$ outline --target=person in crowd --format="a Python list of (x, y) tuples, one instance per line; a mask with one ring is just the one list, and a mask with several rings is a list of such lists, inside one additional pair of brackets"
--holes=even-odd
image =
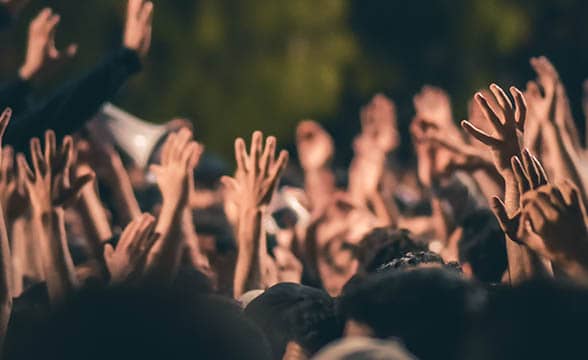
[[(294, 130), (293, 144), (255, 129), (234, 140), (234, 171), (226, 171), (197, 139), (200, 131), (184, 118), (171, 121), (146, 169), (131, 165), (115, 145), (99, 143), (84, 126), (140, 68), (150, 48), (154, 4), (145, 0), (129, 0), (121, 46), (85, 74), (61, 85), (43, 102), (31, 103), (34, 79), (55, 66), (62, 66), (77, 53), (75, 43), (59, 51), (55, 45), (60, 16), (46, 7), (30, 22), (26, 58), (11, 80), (0, 85), (0, 279), (0, 359), (140, 358), (267, 359), (467, 359), (584, 358), (582, 337), (588, 306), (588, 258), (586, 150), (577, 131), (562, 79), (547, 57), (531, 58), (530, 65), (537, 75), (523, 91), (491, 84), (487, 90), (476, 91), (468, 107), (468, 119), (455, 124), (450, 97), (444, 90), (426, 84), (414, 97), (409, 131), (414, 151), (414, 166), (395, 166), (401, 135), (396, 104), (384, 94), (376, 94), (359, 110), (358, 132), (350, 145), (354, 155), (348, 167), (337, 168), (335, 139), (315, 120), (301, 120)], [(10, 27), (28, 0), (0, 0), (0, 27)], [(295, 163), (283, 147), (296, 150)], [(346, 174), (347, 182), (338, 182), (336, 174)]]

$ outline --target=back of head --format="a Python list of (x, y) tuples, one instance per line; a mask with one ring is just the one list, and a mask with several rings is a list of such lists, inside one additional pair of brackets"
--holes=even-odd
[(560, 359), (583, 358), (586, 352), (585, 339), (586, 324), (588, 324), (588, 289), (560, 280), (535, 280), (513, 287), (504, 287), (491, 293), (484, 315), (480, 320), (475, 331), (471, 332), (464, 358), (469, 359), (473, 358), (482, 360), (491, 359)]
[(256, 326), (245, 318), (237, 305), (224, 299), (208, 296), (180, 298), (167, 293), (128, 289), (109, 289), (83, 292), (56, 312), (47, 324), (38, 330), (31, 346), (18, 358), (83, 359), (164, 359), (169, 358), (244, 359), (270, 359), (270, 349), (263, 335)]
[(428, 251), (420, 251), (418, 252), (409, 252), (400, 257), (396, 258), (389, 262), (384, 264), (377, 269), (377, 272), (383, 272), (399, 270), (401, 271), (412, 270), (420, 268), (445, 268), (449, 270), (454, 271), (461, 274), (461, 270), (458, 264), (454, 262), (446, 263), (440, 255), (434, 252)]
[(417, 242), (412, 238), (407, 230), (399, 230), (393, 227), (385, 227), (383, 228), (376, 228), (364, 237), (356, 249), (356, 256), (360, 263), (361, 268), (368, 273), (373, 273), (381, 266), (397, 258), (401, 257), (408, 252), (425, 251), (425, 246)]
[(288, 342), (295, 342), (303, 348), (307, 354), (311, 355), (330, 342), (340, 337), (342, 332), (342, 326), (337, 316), (334, 301), (325, 291), (314, 288), (292, 283), (281, 283), (268, 289), (249, 304), (245, 310), (245, 314), (251, 319), (263, 330), (270, 342), (275, 359), (281, 359)]
[(416, 358), (405, 349), (402, 345), (395, 341), (383, 340), (361, 337), (349, 337), (333, 343), (329, 345), (314, 357), (313, 360), (351, 360), (355, 359), (370, 360), (412, 360)]
[(371, 275), (346, 288), (340, 300), (341, 315), (347, 320), (368, 326), (375, 337), (386, 339), (392, 337), (398, 337), (404, 342), (408, 350), (423, 359), (439, 358), (448, 359), (456, 358), (460, 347), (460, 341), (464, 333), (468, 331), (472, 317), (483, 303), (485, 293), (454, 272), (441, 268), (423, 268), (410, 271), (392, 271)]
[(496, 283), (500, 282), (503, 274), (506, 270), (507, 264), (505, 237), (493, 213), (487, 209), (479, 209), (466, 216), (461, 224), (462, 235), (458, 243), (459, 259), (462, 264), (467, 263), (471, 266), (472, 272), (476, 279), (485, 282), (492, 283)]

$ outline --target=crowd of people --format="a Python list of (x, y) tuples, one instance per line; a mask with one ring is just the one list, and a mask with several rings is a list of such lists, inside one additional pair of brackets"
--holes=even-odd
[[(379, 93), (359, 111), (361, 130), (353, 142), (354, 157), (347, 169), (334, 168), (335, 147), (332, 136), (316, 122), (304, 119), (295, 129), (296, 164), (278, 144), (278, 140), (259, 131), (235, 140), (235, 169), (226, 171), (204, 150), (190, 121), (176, 118), (165, 125), (165, 135), (150, 154), (148, 167), (138, 163), (114, 142), (100, 140), (88, 125), (131, 76), (139, 71), (150, 47), (154, 6), (149, 0), (128, 0), (122, 45), (84, 75), (62, 85), (43, 101), (31, 101), (36, 77), (76, 54), (76, 44), (59, 51), (54, 44), (60, 16), (46, 7), (30, 23), (26, 58), (11, 80), (0, 85), (0, 131), (2, 144), (0, 175), (0, 358), (13, 359), (158, 359), (171, 358), (244, 359), (470, 359), (581, 358), (586, 351), (581, 338), (588, 319), (588, 235), (585, 208), (588, 203), (588, 153), (581, 140), (563, 84), (554, 66), (544, 56), (529, 60), (537, 76), (522, 91), (512, 85), (507, 91), (495, 84), (474, 94), (467, 119), (456, 125), (449, 96), (440, 88), (425, 86), (414, 97), (414, 117), (409, 124), (415, 162), (396, 162), (400, 138), (394, 101)], [(10, 26), (28, 0), (0, 0), (0, 27)]]

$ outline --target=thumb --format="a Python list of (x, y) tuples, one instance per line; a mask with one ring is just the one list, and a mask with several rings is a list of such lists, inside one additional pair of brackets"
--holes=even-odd
[(103, 254), (105, 259), (111, 258), (112, 257), (114, 253), (114, 249), (112, 245), (110, 244), (106, 244), (104, 247)]
[(492, 210), (496, 217), (503, 232), (508, 233), (509, 230), (513, 222), (509, 218), (507, 214), (505, 205), (501, 199), (495, 196), (492, 196), (490, 205)]

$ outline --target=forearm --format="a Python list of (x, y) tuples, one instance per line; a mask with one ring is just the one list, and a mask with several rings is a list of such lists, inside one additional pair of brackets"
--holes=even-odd
[(237, 298), (246, 292), (253, 289), (258, 289), (262, 287), (262, 282), (260, 248), (260, 244), (262, 224), (262, 212), (258, 209), (249, 209), (241, 213), (240, 217), (238, 235), (238, 240), (239, 246), (234, 281), (234, 298)]
[(387, 227), (391, 226), (396, 228), (398, 225), (399, 211), (393, 199), (386, 201), (382, 195), (378, 192), (368, 196), (368, 200), (372, 207), (378, 221), (378, 227)]
[[(0, 351), (4, 348), (2, 346), (6, 334), (10, 317), (12, 306), (12, 297), (13, 292), (11, 291), (12, 273), (12, 266), (8, 236), (2, 209), (0, 207), (0, 265), (1, 269), (0, 280)], [(2, 357), (2, 353), (0, 352), (0, 359)]]
[(547, 153), (549, 157), (549, 165), (553, 170), (553, 174), (551, 174), (556, 182), (560, 182), (565, 179), (572, 181), (579, 189), (584, 204), (588, 204), (587, 189), (588, 182), (586, 178), (580, 170), (580, 160), (573, 148), (570, 140), (566, 140), (563, 133), (558, 126), (551, 124), (544, 125), (544, 144), (548, 150)]
[(33, 221), (39, 236), (39, 242), (42, 253), (42, 262), (50, 300), (52, 304), (59, 304), (74, 292), (77, 286), (77, 280), (75, 276), (75, 268), (67, 244), (63, 209), (58, 208), (49, 211), (33, 215)]
[(57, 90), (48, 100), (27, 112), (15, 117), (8, 127), (4, 139), (5, 143), (12, 145), (19, 151), (26, 151), (29, 139), (33, 137), (41, 137), (47, 129), (53, 129), (59, 138), (76, 131), (84, 125), (100, 108), (105, 102), (111, 100), (128, 78), (140, 70), (141, 64), (136, 52), (125, 48), (122, 48), (116, 52), (83, 76), (76, 80), (68, 83)]
[(150, 280), (160, 284), (169, 285), (173, 282), (178, 272), (180, 265), (182, 252), (184, 248), (184, 240), (182, 236), (182, 207), (175, 204), (167, 204), (164, 202), (158, 220), (155, 231), (160, 236), (158, 241), (153, 248), (151, 252), (148, 268), (148, 276)]
[(305, 190), (312, 203), (311, 205), (314, 213), (319, 212), (326, 208), (331, 200), (331, 196), (335, 191), (335, 177), (332, 171), (326, 168), (318, 169), (305, 171)]
[[(550, 269), (547, 268), (547, 264), (535, 253), (526, 247), (519, 244), (505, 234), (508, 263), (509, 278), (511, 284), (516, 284), (529, 279), (537, 275), (549, 273)], [(504, 171), (502, 174), (505, 184), (505, 203), (507, 212), (509, 216), (513, 216), (519, 209), (520, 203), (520, 196), (517, 182), (512, 171)]]
[(121, 217), (121, 221), (125, 224), (137, 218), (142, 214), (141, 209), (137, 200), (128, 174), (122, 163), (113, 160), (112, 165), (112, 172), (113, 178), (108, 180), (108, 184), (114, 198), (118, 214)]
[(99, 197), (95, 186), (88, 185), (82, 191), (80, 199), (78, 203), (78, 209), (82, 219), (86, 233), (93, 250), (96, 257), (100, 258), (102, 254), (102, 248), (104, 243), (113, 237), (111, 226), (107, 214)]

